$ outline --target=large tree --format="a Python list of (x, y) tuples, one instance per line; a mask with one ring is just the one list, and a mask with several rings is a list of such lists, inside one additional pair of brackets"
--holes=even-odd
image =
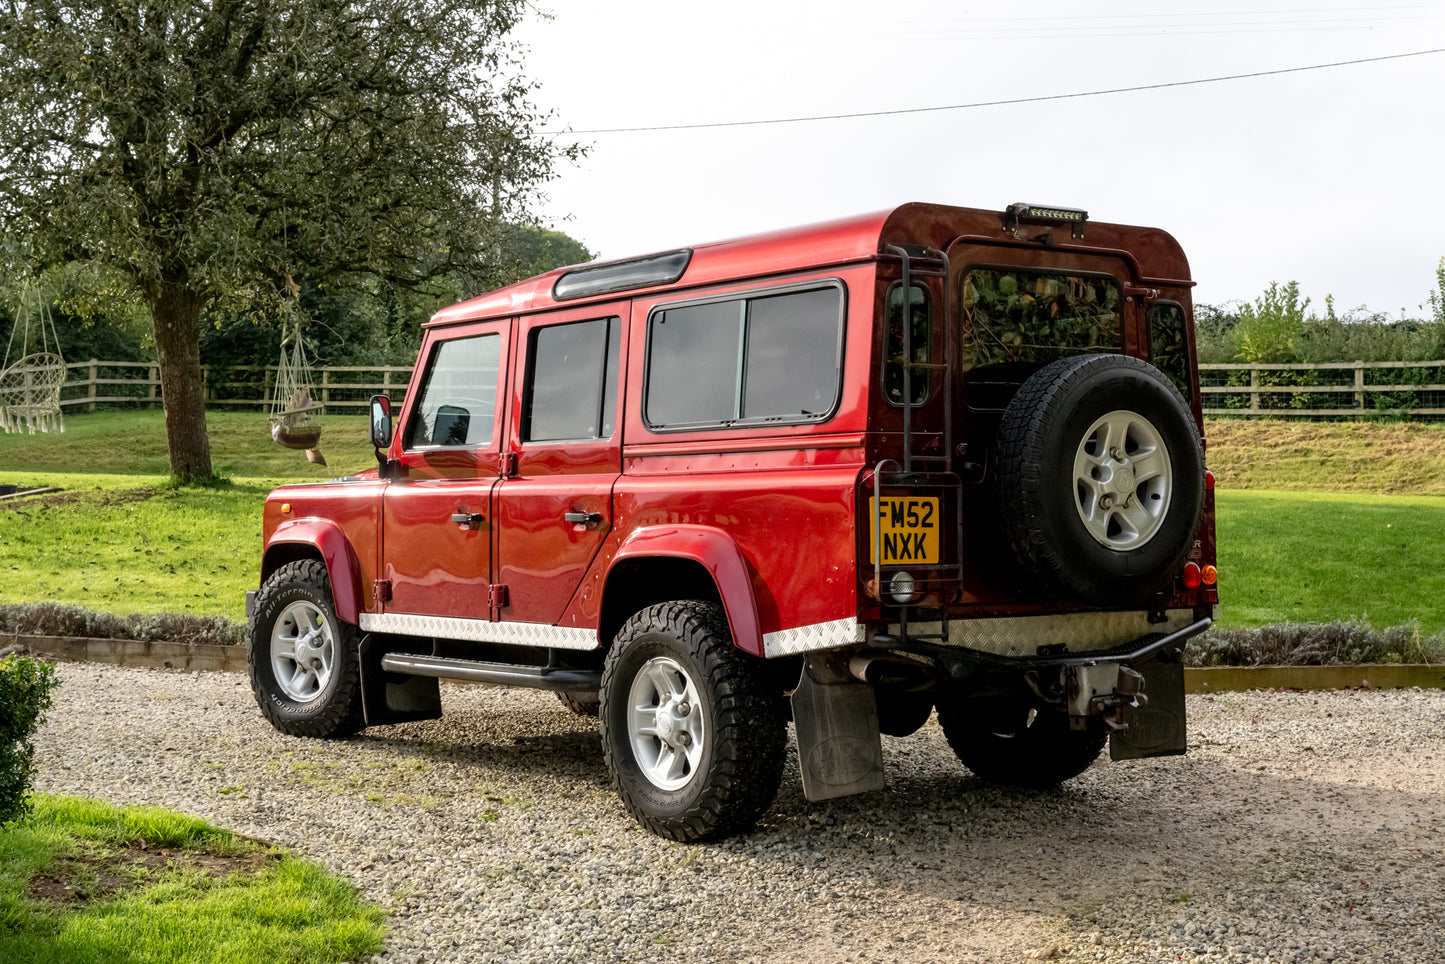
[(0, 0), (0, 230), (33, 267), (82, 261), (118, 269), (134, 284), (153, 319), (173, 474), (185, 481), (212, 476), (198, 349), (198, 316), (212, 299), (284, 299), (302, 277), (313, 283), (342, 275), (370, 274), (390, 284), (416, 287), (447, 274), (475, 291), (499, 279), (505, 226), (526, 221), (540, 186), (576, 147), (551, 143), (536, 133), (540, 122), (509, 34), (528, 6), (520, 0)]

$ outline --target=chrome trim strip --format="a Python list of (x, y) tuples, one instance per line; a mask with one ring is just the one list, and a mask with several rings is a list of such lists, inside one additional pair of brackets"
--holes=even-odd
[(599, 646), (596, 629), (560, 627), (547, 624), (519, 622), (495, 622), (488, 620), (399, 613), (362, 613), (359, 617), (359, 626), (363, 631), (533, 647), (576, 650), (593, 650)]

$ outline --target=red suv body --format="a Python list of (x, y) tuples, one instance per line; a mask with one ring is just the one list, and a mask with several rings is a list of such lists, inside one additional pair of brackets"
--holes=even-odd
[(1212, 493), (1204, 467), (1188, 265), (1176, 241), (1160, 230), (1093, 222), (1081, 211), (1016, 204), (1002, 212), (911, 203), (883, 213), (631, 259), (560, 269), (440, 311), (430, 322), (405, 402), (394, 420), (388, 399), (373, 400), (372, 429), (381, 465), (375, 476), (278, 488), (266, 502), (261, 590), (250, 595), (252, 687), (269, 720), (291, 734), (333, 737), (373, 724), (439, 716), (438, 678), (553, 688), (575, 712), (600, 714), (604, 752), (622, 801), (650, 830), (680, 839), (716, 837), (749, 826), (771, 803), (779, 783), (790, 716), (810, 800), (881, 787), (881, 733), (906, 736), (937, 716), (958, 757), (983, 779), (1042, 786), (1078, 775), (1109, 741), (1115, 758), (1184, 752), (1182, 645), (1208, 625), (1217, 601)]

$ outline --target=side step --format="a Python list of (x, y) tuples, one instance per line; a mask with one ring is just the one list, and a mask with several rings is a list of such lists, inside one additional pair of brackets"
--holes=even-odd
[(389, 652), (381, 658), (381, 667), (384, 671), (415, 676), (455, 679), (557, 691), (596, 691), (600, 689), (602, 673), (595, 671), (541, 667)]

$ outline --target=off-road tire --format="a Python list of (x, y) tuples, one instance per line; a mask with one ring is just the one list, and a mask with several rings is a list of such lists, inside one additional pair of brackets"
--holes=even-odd
[[(1007, 547), (1032, 582), (1056, 597), (1100, 607), (1145, 605), (1151, 595), (1171, 589), (1196, 536), (1203, 507), (1203, 452), (1195, 421), (1182, 396), (1166, 376), (1145, 362), (1123, 355), (1091, 354), (1065, 358), (1041, 368), (1020, 387), (1001, 418), (995, 444), (995, 499)], [(1161, 443), (1168, 464), (1157, 489), (1139, 498), (1160, 499), (1165, 506), (1149, 532), (1130, 545), (1108, 545), (1092, 532), (1077, 501), (1087, 484), (1077, 467), (1095, 426), (1114, 415), (1132, 418), (1145, 434)]]
[[(280, 731), (291, 735), (320, 738), (348, 736), (365, 727), (361, 696), (357, 628), (338, 619), (325, 566), (318, 560), (304, 560), (285, 564), (267, 579), (255, 600), (254, 614), (248, 628), (250, 648), (248, 666), (252, 691), (264, 716)], [(297, 613), (314, 611), (323, 622), (320, 646), (329, 649), (330, 664), (323, 684), (310, 698), (297, 698), (277, 678), (274, 655), (287, 628), (276, 625)]]
[[(645, 828), (663, 837), (689, 842), (722, 838), (752, 826), (773, 802), (781, 781), (786, 744), (786, 725), (782, 692), (769, 683), (765, 665), (734, 647), (724, 614), (717, 604), (699, 601), (679, 601), (652, 606), (634, 615), (621, 629), (607, 657), (602, 681), (601, 732), (604, 755), (616, 791), (625, 806)], [(649, 763), (638, 756), (662, 742), (630, 731), (629, 719), (638, 712), (633, 699), (635, 684), (646, 690), (650, 675), (661, 667), (692, 684), (698, 703), (686, 712), (703, 714), (686, 723), (702, 732), (695, 763), (671, 790), (649, 776)]]
[(599, 717), (600, 709), (600, 694), (584, 692), (571, 692), (559, 691), (555, 694), (559, 700), (568, 711), (579, 717), (595, 719)]
[(1099, 718), (1089, 718), (1087, 729), (1072, 730), (1067, 715), (1054, 709), (1036, 707), (1025, 697), (978, 700), (961, 697), (939, 699), (937, 716), (949, 744), (960, 761), (977, 776), (988, 782), (1037, 789), (1055, 786), (1082, 773), (1098, 757), (1109, 737)]

